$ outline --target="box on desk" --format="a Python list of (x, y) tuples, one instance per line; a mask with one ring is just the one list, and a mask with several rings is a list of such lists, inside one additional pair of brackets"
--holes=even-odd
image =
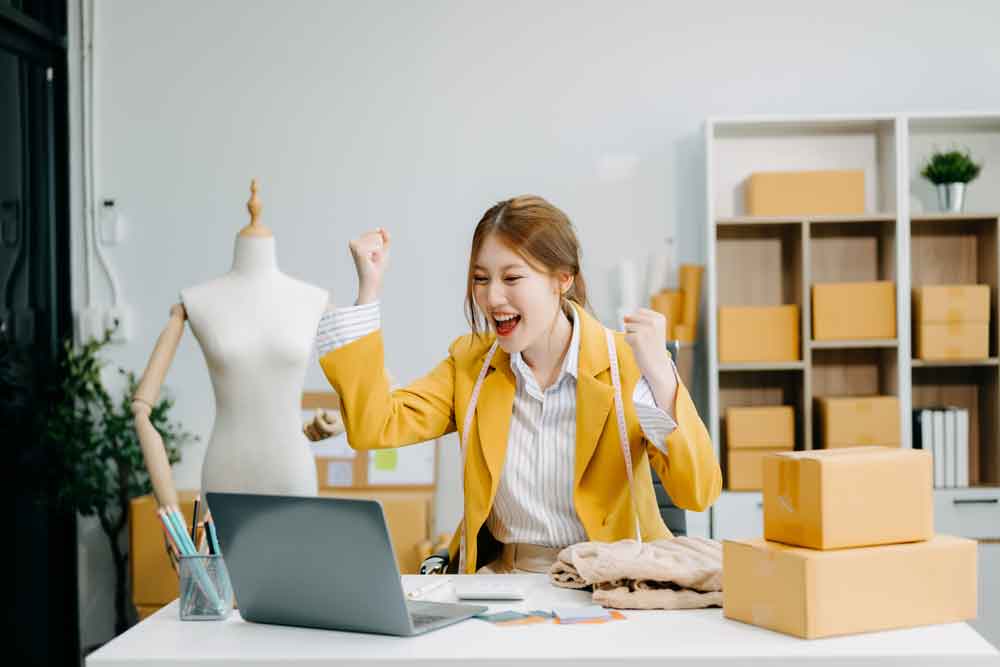
[(870, 396), (868, 397), (827, 397), (817, 398), (820, 439), (820, 443), (823, 448), (855, 447), (865, 445), (900, 446), (901, 440), (899, 404), (896, 396)]
[[(163, 528), (157, 515), (158, 503), (152, 494), (131, 499), (129, 506), (129, 546), (132, 599), (137, 607), (152, 607), (152, 612), (177, 598), (179, 594), (178, 576), (172, 566), (166, 550)], [(198, 495), (196, 491), (178, 491), (180, 508), (190, 526), (194, 499)]]
[(719, 308), (719, 362), (794, 361), (801, 359), (799, 309), (797, 305), (776, 306), (727, 306)]
[(818, 170), (816, 171), (754, 172), (748, 177), (745, 186), (745, 205), (747, 216), (777, 216), (854, 214), (863, 213), (865, 209), (864, 170)]
[(764, 536), (767, 540), (816, 549), (835, 549), (927, 540), (934, 536), (932, 459), (928, 451), (878, 447), (851, 448), (780, 453), (765, 458), (763, 464), (763, 494)]
[(896, 337), (896, 312), (895, 283), (887, 281), (839, 283), (817, 283), (812, 286), (812, 313), (813, 339), (817, 341), (884, 338), (891, 339)]
[(975, 618), (977, 601), (977, 543), (973, 540), (940, 535), (928, 541), (825, 551), (785, 545), (763, 540), (726, 540), (723, 545), (724, 617), (805, 638), (813, 638), (941, 623), (960, 622)]

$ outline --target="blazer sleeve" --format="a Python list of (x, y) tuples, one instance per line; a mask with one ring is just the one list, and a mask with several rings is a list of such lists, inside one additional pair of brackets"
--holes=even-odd
[(320, 364), (329, 383), (339, 396), (348, 442), (353, 448), (362, 450), (392, 448), (428, 441), (455, 430), (454, 407), (455, 361), (451, 354), (429, 373), (406, 387), (391, 391), (384, 367), (384, 345), (380, 329), (325, 354), (320, 359)]
[(722, 479), (720, 467), (709, 435), (684, 384), (678, 380), (674, 410), (677, 427), (666, 438), (665, 447), (646, 446), (651, 465), (656, 471), (664, 487), (677, 507), (694, 511), (703, 511), (712, 505), (721, 493)]

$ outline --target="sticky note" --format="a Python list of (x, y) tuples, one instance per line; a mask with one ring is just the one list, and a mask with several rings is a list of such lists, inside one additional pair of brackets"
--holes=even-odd
[(385, 471), (391, 471), (396, 469), (398, 462), (398, 452), (394, 449), (387, 449), (385, 450), (376, 450), (374, 453), (374, 463), (376, 470)]

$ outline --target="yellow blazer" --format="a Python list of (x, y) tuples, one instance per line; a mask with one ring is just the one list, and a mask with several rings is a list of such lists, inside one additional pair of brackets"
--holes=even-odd
[[(324, 355), (319, 362), (332, 388), (338, 393), (349, 444), (359, 450), (391, 448), (427, 441), (457, 430), (456, 424), (463, 424), (471, 393), (494, 336), (464, 335), (451, 344), (448, 357), (428, 374), (404, 388), (390, 391), (384, 364), (382, 331), (376, 331)], [(611, 541), (636, 537), (627, 477), (613, 406), (613, 392), (608, 351), (602, 324), (580, 307), (576, 307), (581, 328), (578, 373), (574, 505), (590, 541)], [(633, 354), (622, 333), (615, 336), (642, 536), (647, 541), (672, 536), (659, 513), (649, 468), (654, 468), (677, 507), (702, 512), (716, 500), (721, 490), (721, 472), (708, 434), (683, 383), (677, 386), (674, 415), (678, 426), (666, 439), (666, 455), (644, 439), (631, 398), (641, 374)], [(516, 384), (508, 354), (498, 347), (483, 384), (468, 439), (464, 480), (464, 519), (467, 538), (466, 567), (469, 574), (493, 559), (486, 551), (492, 539), (484, 525), (494, 501), (504, 463)], [(454, 564), (458, 547), (458, 530), (449, 550)]]

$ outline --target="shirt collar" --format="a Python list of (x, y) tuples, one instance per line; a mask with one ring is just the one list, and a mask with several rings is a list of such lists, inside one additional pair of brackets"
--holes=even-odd
[[(572, 331), (570, 343), (559, 375), (554, 382), (553, 386), (559, 383), (566, 374), (572, 376), (574, 380), (578, 379), (578, 374), (580, 339), (580, 326), (575, 308), (569, 308), (572, 324)], [(534, 382), (534, 376), (524, 360), (521, 352), (514, 352), (509, 359), (512, 371), (523, 381), (529, 378)]]

